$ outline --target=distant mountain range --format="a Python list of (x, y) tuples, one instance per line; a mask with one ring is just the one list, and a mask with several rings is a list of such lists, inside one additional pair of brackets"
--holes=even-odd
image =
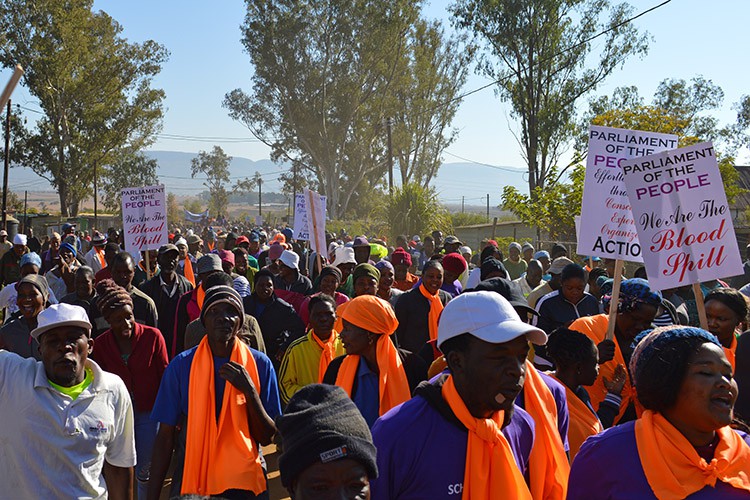
[[(513, 185), (524, 192), (528, 189), (523, 170), (506, 167), (488, 167), (482, 164), (466, 163), (444, 163), (433, 182), (444, 203), (452, 205), (460, 205), (463, 196), (467, 206), (485, 206), (485, 195), (490, 193), (490, 203), (494, 208), (500, 201), (500, 195), (505, 185)], [(148, 157), (153, 158), (158, 162), (157, 175), (168, 191), (180, 196), (195, 196), (205, 189), (200, 178), (192, 178), (190, 174), (190, 163), (195, 154), (183, 152), (153, 150), (144, 152)], [(264, 192), (277, 192), (281, 188), (277, 176), (289, 168), (286, 164), (278, 165), (267, 159), (255, 161), (240, 157), (233, 157), (230, 167), (230, 176), (233, 184), (237, 179), (252, 177), (257, 170), (264, 177)], [(28, 168), (15, 167), (10, 170), (10, 189), (22, 195), (24, 190), (35, 191), (54, 191), (51, 186)], [(399, 174), (397, 170), (394, 174), (398, 183)]]

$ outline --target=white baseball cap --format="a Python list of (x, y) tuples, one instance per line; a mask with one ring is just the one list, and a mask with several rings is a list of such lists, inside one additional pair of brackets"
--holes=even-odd
[(487, 291), (477, 291), (462, 294), (451, 300), (445, 307), (439, 319), (437, 342), (439, 348), (446, 340), (468, 333), (481, 340), (495, 344), (507, 342), (523, 335), (533, 344), (544, 345), (547, 341), (547, 336), (543, 330), (522, 321), (510, 302), (498, 293)]
[(284, 250), (279, 258), (280, 261), (286, 266), (293, 269), (298, 270), (299, 268), (299, 256), (295, 253), (288, 250)]
[(37, 317), (37, 327), (29, 333), (34, 339), (38, 341), (40, 335), (51, 329), (64, 326), (77, 326), (86, 329), (90, 331), (92, 327), (86, 312), (82, 307), (64, 303), (54, 304), (40, 312)]

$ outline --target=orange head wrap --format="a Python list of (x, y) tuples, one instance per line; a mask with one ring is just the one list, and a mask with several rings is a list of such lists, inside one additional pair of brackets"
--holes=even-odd
[(355, 298), (348, 302), (341, 315), (343, 319), (356, 326), (377, 334), (391, 335), (395, 332), (399, 324), (392, 307), (384, 300), (372, 295), (363, 295)]

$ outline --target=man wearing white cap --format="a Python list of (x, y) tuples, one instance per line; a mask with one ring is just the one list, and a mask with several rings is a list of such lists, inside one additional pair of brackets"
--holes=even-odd
[(309, 295), (312, 291), (312, 284), (309, 278), (303, 275), (299, 271), (299, 257), (296, 253), (289, 250), (284, 250), (278, 260), (280, 273), (274, 277), (274, 286), (275, 290), (284, 290), (294, 292), (303, 295)]
[(84, 259), (87, 266), (91, 267), (95, 273), (96, 273), (108, 265), (105, 259), (105, 247), (107, 243), (107, 237), (96, 230), (91, 240), (91, 249), (84, 255)]
[(340, 247), (335, 249), (335, 258), (332, 265), (340, 270), (342, 275), (341, 285), (337, 291), (346, 295), (350, 298), (354, 296), (353, 289), (353, 279), (352, 272), (357, 263), (354, 250), (352, 247)]
[(7, 240), (8, 234), (6, 230), (0, 230), (0, 259), (8, 251), (12, 248), (12, 244)]
[(437, 342), (447, 361), (448, 371), (416, 389), (414, 398), (388, 412), (377, 421), (372, 429), (373, 439), (378, 451), (377, 463), (380, 475), (372, 484), (372, 499), (427, 498), (447, 498), (453, 495), (468, 498), (503, 498), (532, 499), (523, 475), (528, 472), (534, 436), (534, 424), (530, 415), (514, 404), (527, 376), (526, 356), (529, 350), (529, 343), (544, 344), (548, 338), (543, 331), (522, 321), (510, 303), (497, 293), (480, 291), (460, 295), (447, 304), (440, 317)]
[(0, 260), (0, 285), (5, 285), (16, 282), (20, 277), (20, 261), (22, 256), (29, 251), (27, 247), (27, 236), (22, 234), (16, 234), (13, 239), (13, 245), (12, 250), (5, 253)]
[(0, 482), (3, 498), (45, 498), (116, 499), (133, 498), (133, 468), (136, 462), (132, 406), (126, 387), (120, 378), (104, 371), (88, 357), (93, 347), (88, 316), (82, 307), (58, 303), (38, 314), (38, 326), (29, 334), (38, 342), (42, 360), (26, 359), (0, 349), (0, 414), (3, 424), (0, 428)]

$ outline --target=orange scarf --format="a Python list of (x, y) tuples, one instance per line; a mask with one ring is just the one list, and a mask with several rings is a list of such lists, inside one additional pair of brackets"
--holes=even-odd
[(98, 258), (101, 268), (102, 269), (103, 269), (108, 266), (104, 257), (104, 252), (103, 248), (98, 247), (94, 247), (96, 257)]
[(525, 408), (535, 422), (535, 437), (529, 461), (529, 467), (530, 489), (535, 499), (565, 499), (566, 495), (570, 466), (559, 431), (557, 423), (557, 408), (554, 398), (541, 376), (531, 363), (527, 362), (526, 378), (524, 384), (524, 396)]
[(199, 310), (202, 311), (202, 309), (205, 297), (205, 291), (203, 287), (203, 286), (202, 282), (201, 285), (197, 288), (196, 295), (196, 299), (198, 307)]
[(215, 243), (213, 242), (206, 242), (206, 244), (209, 250), (209, 252), (211, 252), (213, 251), (215, 247)]
[[(379, 372), (379, 415), (383, 415), (392, 408), (411, 399), (411, 394), (407, 378), (397, 351), (388, 335), (379, 335), (377, 342), (377, 360)], [(353, 385), (360, 362), (364, 362), (359, 355), (347, 355), (342, 362), (336, 380), (336, 384), (344, 389), (351, 398)]]
[(194, 273), (191, 260), (188, 254), (184, 261), (184, 276), (193, 286), (195, 289), (196, 282)]
[(430, 340), (436, 340), (438, 331), (438, 321), (441, 313), (444, 307), (440, 299), (439, 292), (433, 295), (427, 290), (423, 283), (419, 287), (420, 293), (429, 301), (430, 309), (428, 319)]
[(336, 332), (332, 330), (328, 340), (324, 342), (320, 340), (313, 330), (310, 330), (309, 335), (317, 344), (322, 350), (322, 352), (319, 364), (318, 383), (322, 383), (323, 378), (330, 363), (336, 356), (335, 350)]
[(586, 439), (590, 436), (603, 432), (603, 427), (597, 415), (570, 389), (561, 382), (562, 385), (565, 386), (567, 402), (569, 413), (569, 422), (568, 437), (570, 449), (570, 458), (571, 462)]
[[(188, 415), (182, 494), (215, 495), (229, 489), (244, 489), (259, 494), (266, 490), (266, 481), (262, 469), (258, 446), (251, 437), (246, 406), (246, 397), (227, 381), (217, 426), (216, 416), (213, 359), (207, 337), (204, 337), (196, 350), (190, 371)], [(256, 388), (260, 389), (257, 367), (250, 350), (236, 338), (230, 359), (245, 367)]]
[(737, 341), (737, 337), (733, 334), (732, 338), (732, 342), (729, 348), (722, 347), (726, 356), (732, 367), (733, 371), (735, 370), (736, 358)]
[(448, 375), (442, 388), (442, 397), (448, 404), (454, 414), (468, 430), (468, 437), (462, 499), (467, 500), (484, 500), (492, 498), (510, 498), (522, 500), (526, 499), (531, 500), (532, 496), (518, 467), (509, 444), (501, 431), (504, 418), (504, 411), (494, 413), (492, 418), (484, 419), (473, 417), (456, 390), (452, 375)]
[(703, 459), (685, 437), (660, 414), (647, 409), (635, 424), (635, 437), (640, 459), (646, 478), (656, 497), (660, 500), (682, 499), (708, 486), (715, 487), (717, 480), (724, 482), (735, 488), (750, 491), (750, 446), (735, 432), (728, 426), (717, 430), (720, 440), (716, 448), (713, 460), (709, 464)]

